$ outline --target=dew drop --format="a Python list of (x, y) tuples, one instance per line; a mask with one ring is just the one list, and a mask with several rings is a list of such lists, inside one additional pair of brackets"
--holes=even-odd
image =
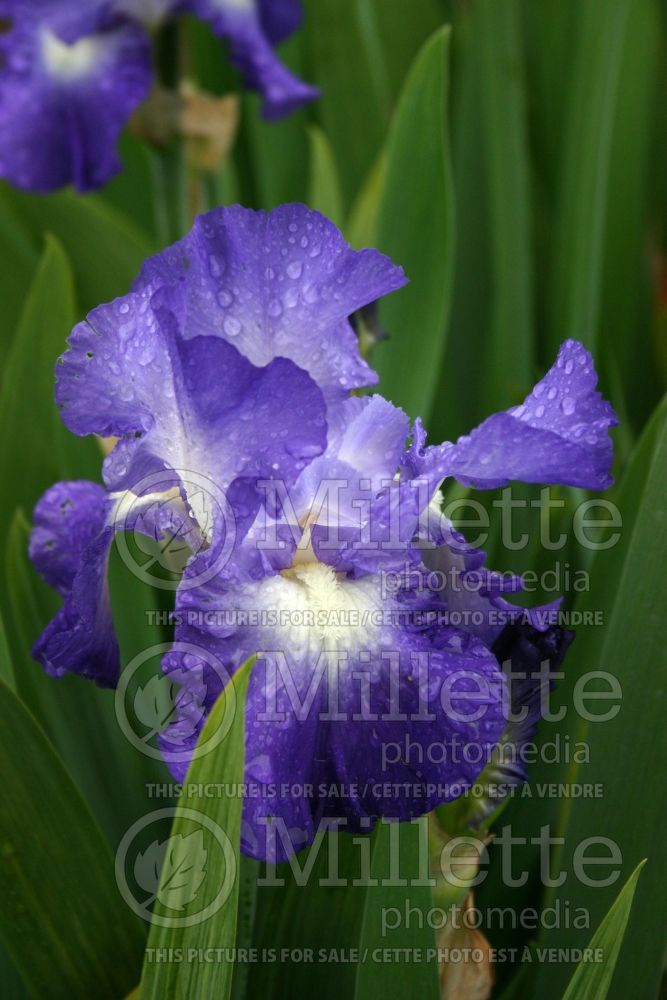
[(229, 316), (225, 319), (224, 326), (224, 330), (227, 335), (231, 337), (237, 336), (241, 331), (241, 323), (234, 316)]

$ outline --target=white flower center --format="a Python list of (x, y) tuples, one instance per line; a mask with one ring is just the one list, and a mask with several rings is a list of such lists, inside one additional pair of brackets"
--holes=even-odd
[(371, 576), (356, 580), (350, 580), (327, 565), (317, 561), (296, 564), (277, 576), (264, 579), (254, 591), (256, 606), (271, 615), (270, 625), (263, 628), (264, 651), (284, 651), (288, 656), (298, 658), (341, 650), (353, 654), (362, 649), (373, 649), (380, 641), (381, 625), (378, 615), (382, 606), (376, 578)]
[(42, 55), (45, 67), (50, 74), (64, 81), (70, 81), (84, 77), (92, 71), (98, 61), (104, 45), (103, 40), (98, 36), (83, 38), (71, 44), (62, 41), (51, 30), (45, 29), (42, 36)]

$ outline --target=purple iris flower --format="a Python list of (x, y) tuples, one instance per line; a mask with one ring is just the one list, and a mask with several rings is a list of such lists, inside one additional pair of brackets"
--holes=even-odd
[(4, 137), (0, 157), (0, 175), (20, 187), (44, 193), (70, 183), (83, 192), (102, 186), (120, 167), (116, 149), (118, 137), (134, 109), (147, 97), (152, 81), (150, 31), (171, 15), (193, 12), (209, 23), (215, 32), (229, 41), (232, 60), (237, 64), (247, 85), (263, 93), (265, 118), (277, 118), (318, 95), (316, 90), (296, 78), (279, 60), (271, 46), (297, 28), (301, 16), (298, 0), (269, 0), (0, 0), (0, 19), (6, 28), (0, 35), (0, 131)]
[[(423, 427), (379, 395), (350, 395), (377, 380), (360, 355), (349, 316), (405, 282), (403, 272), (375, 250), (352, 251), (331, 222), (296, 204), (265, 214), (237, 208), (217, 210), (199, 218), (188, 237), (147, 262), (130, 294), (92, 312), (75, 330), (57, 371), (57, 398), (65, 424), (77, 434), (117, 435), (121, 439), (104, 464), (105, 485), (60, 483), (37, 506), (30, 553), (38, 569), (64, 595), (64, 608), (36, 643), (35, 656), (56, 677), (69, 669), (111, 686), (119, 676), (106, 584), (106, 560), (114, 533), (127, 530), (185, 539), (192, 551), (176, 595), (174, 644), (162, 666), (178, 690), (171, 723), (160, 739), (165, 758), (177, 778), (183, 778), (205, 719), (228, 679), (247, 659), (257, 653), (246, 702), (246, 779), (261, 792), (245, 799), (242, 849), (255, 857), (279, 860), (312, 842), (323, 823), (366, 832), (379, 816), (408, 820), (466, 792), (508, 734), (508, 708), (518, 699), (534, 705), (534, 690), (509, 687), (501, 664), (509, 644), (527, 666), (542, 652), (556, 666), (568, 645), (565, 634), (509, 603), (503, 594), (516, 586), (484, 568), (484, 554), (470, 547), (440, 513), (439, 488), (449, 476), (484, 490), (517, 479), (601, 489), (610, 484), (612, 408), (599, 395), (591, 357), (579, 343), (567, 341), (553, 366), (522, 405), (493, 416), (455, 443), (427, 447)], [(212, 518), (188, 483), (199, 476), (216, 485), (220, 501)], [(461, 610), (482, 611), (475, 624), (461, 623)]]

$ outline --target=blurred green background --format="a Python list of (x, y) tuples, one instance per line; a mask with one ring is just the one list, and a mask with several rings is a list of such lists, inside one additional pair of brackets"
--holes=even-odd
[[(513, 800), (500, 821), (528, 839), (547, 823), (566, 837), (559, 855), (567, 869), (575, 845), (587, 836), (607, 835), (622, 847), (623, 879), (613, 887), (592, 890), (569, 879), (559, 889), (543, 890), (534, 845), (518, 852), (531, 878), (518, 890), (503, 885), (492, 848), (490, 874), (479, 893), (480, 906), (543, 907), (559, 900), (590, 908), (591, 930), (558, 927), (538, 934), (520, 927), (487, 933), (496, 947), (533, 944), (585, 946), (637, 862), (647, 856), (609, 996), (656, 997), (663, 963), (667, 898), (662, 824), (667, 702), (665, 641), (667, 528), (667, 441), (663, 397), (667, 376), (667, 7), (663, 0), (307, 0), (305, 26), (282, 50), (287, 62), (322, 89), (321, 99), (277, 125), (261, 122), (257, 97), (242, 94), (240, 127), (231, 153), (218, 172), (205, 176), (183, 173), (181, 149), (151, 150), (129, 131), (122, 139), (123, 172), (95, 196), (28, 196), (0, 184), (0, 399), (2, 508), (0, 608), (5, 626), (2, 678), (47, 732), (112, 850), (130, 824), (147, 810), (145, 782), (164, 779), (164, 770), (134, 752), (115, 725), (111, 696), (72, 678), (54, 684), (30, 659), (30, 644), (59, 604), (27, 563), (26, 547), (31, 509), (43, 490), (60, 478), (100, 478), (98, 444), (74, 439), (61, 428), (53, 399), (53, 365), (74, 322), (92, 307), (126, 291), (144, 259), (188, 228), (182, 201), (200, 208), (236, 202), (267, 209), (286, 201), (304, 201), (331, 217), (355, 246), (377, 245), (405, 268), (411, 284), (382, 304), (379, 320), (390, 336), (372, 354), (384, 394), (426, 423), (431, 442), (455, 438), (492, 412), (519, 402), (552, 362), (561, 341), (575, 336), (594, 353), (604, 392), (618, 412), (614, 498), (625, 520), (621, 543), (593, 558), (574, 543), (557, 557), (591, 573), (591, 586), (576, 606), (604, 611), (605, 629), (581, 629), (557, 697), (565, 705), (582, 670), (605, 669), (620, 678), (623, 708), (615, 720), (598, 726), (568, 717), (557, 727), (562, 738), (588, 740), (591, 760), (576, 773), (577, 780), (604, 783), (603, 800)], [(83, 840), (66, 843), (81, 804), (73, 797), (65, 817), (51, 759), (15, 700), (0, 698), (4, 795), (0, 799), (0, 856), (4, 832), (19, 829), (43, 867), (0, 864), (0, 887), (11, 901), (5, 922), (14, 958), (4, 956), (6, 997), (26, 995), (14, 967), (42, 963), (43, 996), (84, 996), (96, 967), (108, 996), (139, 981), (142, 934), (134, 925), (125, 934), (109, 871), (103, 876), (85, 874)], [(219, 43), (200, 25), (187, 21), (179, 38), (164, 41), (165, 76), (175, 73), (175, 56), (189, 79), (213, 95), (238, 88)], [(124, 661), (166, 633), (146, 628), (144, 610), (167, 605), (114, 563), (112, 592)], [(495, 996), (560, 998), (573, 970), (566, 964), (499, 964)], [(489, 560), (498, 569), (545, 569), (556, 560), (538, 544), (539, 511), (526, 511), (525, 526), (535, 540), (527, 552), (509, 553), (499, 544), (492, 495), (481, 498), (495, 518)], [(304, 989), (302, 968), (252, 971), (246, 995), (290, 995)], [(301, 925), (267, 923), (287, 893), (267, 901), (249, 933), (289, 941)], [(326, 943), (342, 931), (329, 923), (321, 896), (300, 904)], [(44, 938), (36, 949), (27, 897), (39, 894), (46, 913)], [(532, 782), (573, 779), (571, 765), (536, 768)], [(63, 941), (69, 933), (86, 961), (71, 978)], [(321, 971), (307, 989), (330, 996), (344, 988)], [(565, 524), (582, 494), (558, 489)], [(7, 924), (25, 918), (23, 951)], [(73, 916), (53, 932), (64, 895)], [(96, 891), (109, 908), (87, 910)], [(355, 983), (356, 997), (382, 988)], [(74, 876), (80, 847), (81, 879)]]

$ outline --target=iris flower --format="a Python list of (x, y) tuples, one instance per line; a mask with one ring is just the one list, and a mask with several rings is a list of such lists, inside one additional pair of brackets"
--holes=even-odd
[[(60, 483), (37, 506), (30, 553), (40, 573), (64, 595), (64, 607), (37, 642), (34, 654), (53, 676), (71, 670), (109, 686), (117, 683), (119, 667), (106, 583), (106, 558), (115, 532), (130, 530), (184, 538), (193, 550), (176, 594), (174, 645), (162, 665), (178, 690), (172, 722), (160, 738), (165, 759), (178, 779), (184, 776), (202, 725), (229, 677), (255, 653), (246, 704), (246, 779), (262, 791), (244, 800), (243, 850), (256, 857), (277, 861), (312, 842), (322, 824), (337, 823), (352, 831), (368, 830), (379, 816), (406, 820), (460, 796), (475, 780), (506, 733), (511, 700), (498, 649), (520, 644), (523, 611), (504, 599), (504, 585), (440, 513), (440, 489), (449, 477), (483, 490), (518, 480), (602, 489), (610, 484), (612, 409), (596, 390), (597, 378), (589, 352), (572, 340), (563, 344), (554, 365), (521, 405), (494, 415), (460, 440), (429, 447), (422, 425), (380, 396), (352, 394), (378, 378), (361, 357), (349, 316), (405, 283), (404, 272), (376, 250), (352, 251), (330, 221), (294, 204), (266, 214), (239, 208), (222, 208), (199, 218), (189, 236), (146, 263), (130, 294), (94, 311), (74, 331), (57, 368), (56, 396), (64, 423), (77, 434), (116, 435), (121, 439), (104, 463), (104, 484)], [(221, 501), (212, 517), (188, 484), (201, 477), (215, 484)], [(568, 643), (559, 635), (530, 643), (530, 662), (542, 643), (556, 664)], [(526, 637), (548, 631), (529, 612)], [(473, 625), (460, 624), (463, 609), (482, 611)]]
[(175, 14), (193, 13), (209, 24), (215, 33), (229, 41), (232, 61), (238, 66), (247, 85), (263, 93), (265, 117), (277, 118), (316, 96), (317, 91), (294, 77), (275, 54), (272, 46), (294, 31), (300, 22), (299, 0), (47, 0), (0, 0), (0, 21), (5, 29), (0, 35), (0, 132), (4, 138), (0, 152), (0, 175), (21, 188), (43, 193), (71, 183), (81, 192), (101, 187), (120, 167), (116, 147), (120, 133), (134, 110), (146, 98), (152, 83), (150, 31)]

